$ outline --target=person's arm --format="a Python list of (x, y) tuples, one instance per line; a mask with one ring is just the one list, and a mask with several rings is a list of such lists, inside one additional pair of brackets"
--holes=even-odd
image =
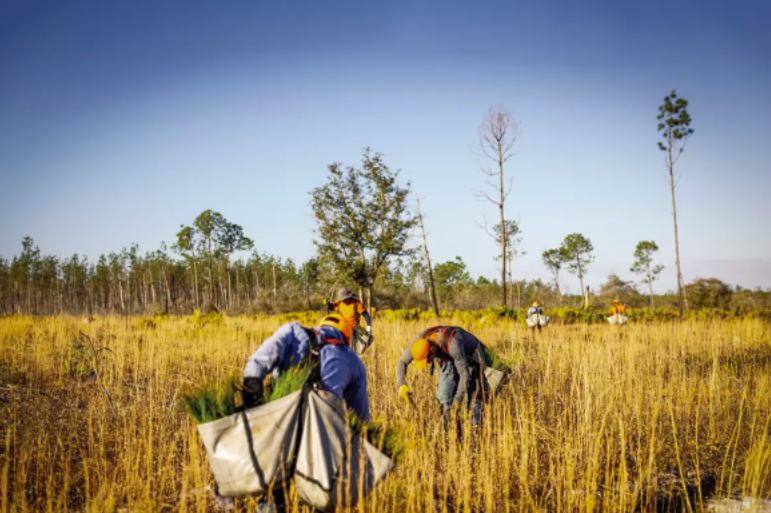
[(244, 371), (243, 388), (242, 396), (245, 408), (251, 408), (261, 403), (264, 396), (264, 378), (277, 367), (287, 346), (287, 339), (295, 333), (293, 323), (282, 326), (273, 335), (263, 342), (259, 348), (250, 356)]
[(450, 341), (448, 349), (459, 377), (458, 384), (456, 390), (455, 396), (453, 400), (454, 404), (461, 404), (467, 391), (469, 376), (469, 364), (459, 334), (455, 333)]
[(397, 363), (396, 370), (397, 387), (401, 387), (402, 385), (406, 385), (406, 378), (407, 366), (412, 363), (413, 359), (410, 349), (412, 344), (410, 344), (405, 350), (401, 356)]
[(244, 372), (244, 378), (256, 378), (263, 379), (277, 367), (287, 346), (287, 339), (294, 335), (293, 326), (290, 324), (286, 324), (278, 329), (272, 336), (265, 340), (255, 352), (248, 359)]

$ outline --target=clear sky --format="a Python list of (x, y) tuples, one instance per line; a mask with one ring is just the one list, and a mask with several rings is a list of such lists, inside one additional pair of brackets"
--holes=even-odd
[[(506, 211), (522, 223), (525, 256), (515, 262), (515, 278), (548, 278), (539, 255), (576, 231), (594, 242), (596, 261), (589, 269), (589, 284), (596, 287), (613, 271), (628, 279), (636, 242), (650, 238), (660, 245), (659, 259), (668, 267), (659, 289), (673, 289), (674, 248), (670, 199), (656, 129), (657, 105), (674, 88), (689, 101), (695, 132), (679, 164), (683, 174), (678, 193), (684, 279), (713, 275), (746, 287), (771, 286), (771, 143), (771, 4), (764, 2), (667, 1), (629, 2), (607, 1), (406, 2), (128, 1), (0, 0), (0, 256), (18, 255), (24, 235), (32, 236), (46, 254), (98, 256), (136, 242), (144, 252), (173, 241), (178, 227), (209, 207), (242, 226), (260, 250), (301, 261), (312, 255), (313, 222), (307, 192), (324, 181), (328, 163), (357, 164), (363, 146), (372, 146), (423, 197), (433, 261), (462, 257), (474, 275), (496, 276), (495, 244), (477, 227), (495, 208), (474, 199), (471, 191), (484, 182), (472, 150), (483, 114), (492, 103), (504, 103), (521, 124), (521, 136), (506, 172), (516, 179)], [(569, 290), (578, 290), (577, 278), (564, 279)]]

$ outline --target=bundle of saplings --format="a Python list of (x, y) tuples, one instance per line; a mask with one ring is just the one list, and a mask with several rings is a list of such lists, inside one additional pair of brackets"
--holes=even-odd
[(512, 369), (511, 365), (504, 359), (500, 357), (494, 349), (487, 347), (484, 348), (485, 356), (485, 362), (486, 366), (493, 368), (495, 370), (506, 373), (511, 373)]
[(389, 427), (385, 427), (381, 420), (373, 420), (365, 422), (355, 414), (348, 412), (346, 416), (346, 420), (352, 432), (365, 438), (371, 444), (382, 452), (395, 463), (405, 449), (404, 443), (399, 433), (396, 429)]
[[(237, 404), (236, 397), (241, 395), (243, 388), (238, 377), (231, 376), (219, 382), (206, 381), (202, 386), (191, 390), (182, 396), (183, 406), (199, 425), (223, 418), (244, 410), (243, 404)], [(287, 396), (301, 389), (310, 376), (310, 366), (302, 365), (283, 371), (276, 380), (271, 378), (265, 389), (265, 395), (261, 404), (269, 403)]]
[(233, 376), (219, 383), (207, 382), (200, 387), (192, 390), (182, 396), (183, 405), (198, 424), (203, 424), (229, 416), (242, 410), (242, 408), (236, 406), (236, 395), (241, 390), (237, 378)]

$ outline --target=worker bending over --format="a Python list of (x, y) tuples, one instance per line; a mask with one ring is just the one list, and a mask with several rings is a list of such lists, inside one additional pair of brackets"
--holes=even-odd
[[(293, 367), (303, 364), (311, 364), (311, 376), (308, 382), (318, 384), (324, 390), (332, 393), (341, 398), (348, 409), (365, 421), (370, 419), (366, 370), (360, 358), (350, 347), (351, 333), (349, 326), (339, 314), (329, 314), (323, 320), (318, 328), (306, 328), (296, 321), (283, 325), (256, 350), (249, 358), (244, 371), (243, 389), (244, 405), (248, 408), (259, 405), (265, 399), (264, 379), (271, 374), (275, 377)], [(257, 512), (281, 512), (286, 510), (286, 489), (273, 489), (273, 502), (268, 503), (261, 497)], [(215, 488), (215, 499), (221, 510), (232, 510), (235, 506), (232, 498), (220, 496)]]
[(310, 360), (311, 356), (310, 352), (311, 346), (318, 349), (318, 379), (322, 389), (335, 394), (343, 400), (348, 408), (365, 421), (369, 421), (369, 409), (366, 370), (361, 360), (350, 347), (351, 331), (340, 315), (330, 314), (323, 319), (320, 326), (316, 328), (305, 328), (297, 322), (289, 323), (281, 327), (258, 348), (249, 358), (244, 373), (244, 402), (247, 407), (255, 406), (261, 402), (264, 395), (264, 379), (273, 372), (276, 376), (281, 372)]
[(417, 371), (438, 360), (440, 365), (440, 373), (437, 393), (437, 397), (443, 415), (447, 418), (453, 409), (460, 409), (464, 404), (467, 411), (473, 410), (472, 423), (479, 426), (482, 419), (482, 390), (485, 361), (484, 346), (474, 335), (458, 327), (446, 326), (436, 326), (423, 331), (415, 338), (401, 356), (397, 364), (396, 376), (399, 396), (406, 401), (411, 401), (411, 391), (405, 380), (408, 364), (413, 363)]

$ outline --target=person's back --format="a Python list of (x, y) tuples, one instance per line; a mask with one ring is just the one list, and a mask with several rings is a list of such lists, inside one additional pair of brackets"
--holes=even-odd
[(369, 408), (366, 370), (363, 363), (354, 350), (347, 346), (327, 345), (320, 352), (321, 367), (320, 372), (322, 388), (340, 397), (345, 403), (348, 409), (364, 420), (369, 421)]

